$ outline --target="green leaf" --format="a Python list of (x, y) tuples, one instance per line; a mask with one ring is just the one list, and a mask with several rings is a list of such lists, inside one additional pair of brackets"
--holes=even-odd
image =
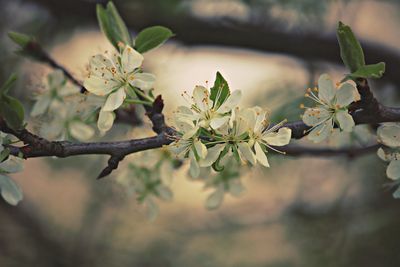
[(12, 31), (8, 33), (9, 38), (17, 44), (21, 46), (23, 48), (25, 48), (29, 43), (33, 41), (33, 37), (29, 36), (28, 35), (16, 32), (12, 32)]
[(154, 26), (143, 29), (139, 34), (138, 34), (135, 40), (135, 49), (140, 53), (144, 53), (161, 45), (174, 35), (172, 31), (169, 29), (165, 27), (161, 26)]
[(212, 164), (212, 168), (217, 172), (220, 172), (224, 170), (224, 166), (222, 166), (221, 167), (220, 162), (225, 155), (229, 152), (230, 146), (226, 145), (224, 149), (220, 154), (217, 160)]
[(17, 79), (17, 76), (14, 72), (2, 86), (0, 89), (0, 93), (3, 94), (7, 94), (12, 85), (14, 84)]
[(350, 27), (346, 25), (341, 22), (339, 22), (337, 30), (337, 38), (339, 43), (340, 49), (340, 54), (342, 59), (344, 63), (349, 69), (352, 73), (356, 71), (365, 65), (364, 54), (361, 46), (358, 40), (357, 40)]
[(382, 77), (385, 71), (385, 63), (383, 62), (379, 62), (381, 63), (366, 65), (361, 67), (354, 72), (346, 76), (348, 77), (345, 78), (354, 79), (352, 80), (359, 78), (372, 78), (377, 79)]
[(19, 130), (22, 128), (24, 120), (24, 110), (23, 106), (20, 101), (12, 97), (3, 94), (0, 99), (0, 114), (3, 118), (8, 126), (9, 127), (14, 130)]
[(1, 195), (5, 201), (11, 205), (15, 206), (16, 205), (23, 199), (23, 195), (21, 190), (19, 187), (10, 177), (0, 174), (0, 185)]
[(128, 45), (132, 45), (132, 39), (130, 34), (124, 22), (118, 12), (115, 6), (112, 2), (109, 2), (105, 10), (99, 3), (96, 7), (96, 10), (98, 22), (101, 29), (104, 34), (118, 51), (119, 48), (118, 43), (121, 42)]
[(214, 85), (211, 89), (211, 93), (210, 98), (213, 102), (213, 108), (217, 109), (226, 100), (230, 94), (230, 90), (227, 82), (223, 77), (220, 72), (217, 72), (216, 77), (214, 84)]
[(6, 160), (8, 157), (10, 153), (10, 150), (8, 148), (4, 149), (1, 153), (0, 151), (0, 163)]

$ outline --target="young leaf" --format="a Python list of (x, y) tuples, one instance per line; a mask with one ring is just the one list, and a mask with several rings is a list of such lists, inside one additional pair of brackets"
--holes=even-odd
[(111, 43), (118, 51), (118, 43), (121, 42), (125, 44), (132, 45), (132, 40), (128, 30), (124, 22), (120, 16), (115, 6), (112, 2), (109, 2), (106, 9), (99, 4), (96, 6), (96, 10), (98, 22), (101, 30)]
[(0, 89), (0, 93), (3, 94), (7, 94), (12, 85), (14, 84), (17, 79), (17, 76), (14, 72), (2, 86)]
[(17, 44), (21, 46), (23, 48), (25, 48), (29, 43), (33, 41), (33, 39), (32, 37), (25, 34), (20, 33), (11, 31), (11, 32), (8, 33), (9, 38)]
[(24, 110), (23, 106), (20, 102), (20, 101), (12, 97), (3, 94), (0, 99), (0, 114), (1, 116), (5, 121), (8, 126), (14, 130), (19, 130), (22, 128), (24, 120)]
[(154, 27), (149, 27), (141, 31), (137, 36), (135, 40), (135, 49), (140, 53), (144, 53), (161, 45), (174, 35), (172, 31), (169, 29), (165, 27), (161, 26), (152, 26)]
[(11, 205), (15, 206), (16, 205), (23, 199), (23, 195), (22, 192), (17, 184), (9, 177), (5, 175), (0, 174), (0, 187), (1, 195), (5, 201)]
[(113, 2), (109, 2), (107, 5), (107, 10), (109, 18), (110, 23), (114, 30), (116, 36), (119, 37), (120, 41), (131, 46), (132, 46), (132, 39), (128, 29), (125, 23), (122, 19)]
[(356, 71), (348, 75), (348, 77), (352, 79), (361, 78), (373, 78), (377, 79), (382, 77), (385, 71), (385, 63), (383, 62), (381, 62), (376, 64), (366, 65), (361, 67)]
[(230, 94), (230, 90), (227, 82), (223, 77), (220, 72), (217, 72), (216, 77), (214, 84), (214, 85), (211, 89), (210, 99), (213, 101), (213, 108), (217, 108), (222, 105), (223, 102), (227, 99)]
[(340, 54), (343, 61), (345, 65), (349, 68), (350, 72), (354, 72), (365, 65), (364, 54), (361, 46), (358, 40), (357, 40), (350, 27), (346, 25), (341, 22), (339, 22), (337, 30), (337, 38), (339, 43), (340, 49)]

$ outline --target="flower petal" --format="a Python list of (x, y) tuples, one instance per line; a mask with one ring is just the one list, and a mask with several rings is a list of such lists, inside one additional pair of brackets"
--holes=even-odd
[(122, 64), (122, 68), (124, 72), (129, 73), (133, 71), (137, 68), (141, 66), (144, 59), (144, 57), (138, 52), (134, 49), (128, 45), (127, 44), (122, 54), (121, 62)]
[(382, 143), (390, 147), (399, 147), (400, 145), (400, 124), (396, 123), (386, 123), (384, 124), (378, 128), (377, 132), (378, 136)]
[(308, 139), (316, 143), (320, 142), (324, 140), (330, 136), (333, 130), (332, 120), (328, 120), (328, 121), (314, 128), (308, 135)]
[(84, 87), (90, 92), (96, 95), (102, 96), (107, 95), (113, 91), (116, 88), (120, 86), (120, 83), (113, 80), (108, 80), (97, 76), (91, 75), (90, 77), (84, 80)]
[(349, 83), (343, 83), (337, 92), (336, 95), (336, 105), (338, 105), (340, 107), (346, 107), (351, 103), (355, 101), (355, 91), (356, 93), (354, 86)]
[(257, 160), (260, 164), (261, 164), (266, 167), (270, 167), (267, 157), (261, 147), (259, 143), (257, 142), (256, 141), (254, 146)]
[(400, 178), (400, 161), (398, 160), (392, 160), (389, 164), (387, 168), (386, 173), (388, 177), (389, 178), (395, 180), (399, 178)]
[(202, 86), (196, 86), (193, 92), (193, 99), (195, 103), (195, 104), (201, 111), (205, 111), (209, 109), (210, 107), (210, 103), (208, 89)]
[(98, 121), (97, 123), (99, 130), (103, 131), (107, 131), (112, 127), (115, 117), (115, 116), (114, 112), (110, 111), (108, 111), (100, 110)]
[(278, 132), (272, 132), (268, 133), (268, 132), (262, 136), (262, 138), (268, 145), (279, 146), (283, 146), (289, 144), (289, 143), (291, 139), (292, 130), (291, 129), (287, 127), (283, 127), (278, 130)]
[(204, 159), (207, 155), (207, 149), (206, 147), (201, 141), (197, 140), (195, 141), (194, 142), (194, 146), (196, 150), (197, 154), (200, 158), (200, 159)]
[(88, 139), (92, 138), (95, 132), (93, 128), (86, 124), (82, 122), (78, 121), (73, 121), (69, 123), (69, 129), (71, 136), (78, 140), (83, 141), (90, 140)]
[(333, 99), (335, 95), (336, 91), (334, 87), (333, 83), (329, 75), (327, 74), (323, 74), (319, 77), (318, 84), (318, 98), (322, 100), (322, 101), (326, 103), (330, 103)]
[(51, 101), (50, 95), (49, 94), (40, 95), (37, 101), (34, 105), (31, 111), (31, 116), (34, 117), (41, 115), (44, 113), (45, 113), (49, 106)]
[(1, 163), (0, 164), (0, 170), (6, 173), (14, 173), (22, 171), (24, 168), (23, 163), (23, 159), (16, 157), (12, 156), (7, 160)]
[(102, 109), (104, 110), (102, 111), (113, 111), (119, 108), (123, 103), (126, 97), (125, 89), (123, 86), (116, 91), (109, 95)]
[(226, 123), (229, 121), (229, 116), (225, 116), (223, 117), (218, 117), (211, 119), (210, 124), (210, 125), (213, 129), (217, 129), (221, 127)]
[(218, 208), (222, 203), (224, 198), (224, 189), (223, 185), (219, 185), (216, 191), (213, 192), (207, 199), (205, 204), (207, 209), (211, 209), (210, 210)]
[(242, 143), (238, 143), (238, 146), (239, 150), (246, 160), (250, 162), (253, 165), (257, 164), (256, 163), (256, 157), (252, 151), (248, 143), (240, 142)]
[(322, 107), (318, 108), (307, 108), (302, 118), (303, 122), (307, 125), (310, 126), (314, 126), (319, 124), (327, 120), (331, 117), (331, 113), (326, 109)]
[(207, 155), (205, 158), (200, 160), (199, 165), (202, 167), (207, 167), (212, 165), (218, 158), (220, 154), (223, 150), (225, 147), (225, 145), (223, 144), (218, 144), (210, 148), (208, 148)]
[(229, 112), (236, 107), (239, 103), (242, 95), (240, 90), (235, 90), (225, 101), (217, 110), (218, 113), (225, 113)]
[(192, 178), (197, 178), (199, 176), (200, 172), (200, 168), (193, 151), (191, 149), (189, 153), (190, 162), (190, 166), (189, 173)]
[(337, 121), (340, 127), (343, 131), (350, 132), (352, 131), (355, 125), (354, 121), (351, 115), (345, 110), (340, 110), (342, 111), (338, 111), (335, 116)]
[(135, 73), (137, 74), (132, 74), (132, 75), (129, 79), (128, 77), (129, 82), (132, 86), (137, 87), (143, 90), (147, 90), (152, 89), (156, 79), (154, 74), (148, 73)]

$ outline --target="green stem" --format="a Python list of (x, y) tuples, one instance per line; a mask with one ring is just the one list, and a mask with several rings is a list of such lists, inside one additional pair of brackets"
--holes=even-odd
[(145, 105), (152, 106), (152, 102), (142, 100), (136, 99), (125, 99), (124, 103), (125, 101), (125, 103), (134, 104), (141, 104)]

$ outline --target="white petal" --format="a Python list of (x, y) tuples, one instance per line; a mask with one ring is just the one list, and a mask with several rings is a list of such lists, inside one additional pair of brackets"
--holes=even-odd
[(336, 120), (337, 120), (340, 127), (343, 131), (350, 132), (352, 131), (355, 125), (354, 121), (351, 115), (346, 111), (343, 110), (336, 113)]
[(159, 211), (159, 209), (155, 202), (149, 197), (148, 196), (145, 200), (145, 204), (147, 207), (147, 217), (149, 221), (153, 221), (157, 218)]
[(283, 127), (279, 129), (278, 132), (274, 132), (268, 133), (268, 132), (262, 136), (262, 139), (270, 145), (275, 146), (283, 146), (289, 144), (289, 143), (291, 139), (292, 130), (291, 129), (286, 127)]
[(160, 185), (156, 187), (156, 191), (161, 199), (165, 201), (169, 201), (172, 200), (173, 196), (173, 194), (171, 190), (167, 187), (163, 185)]
[(194, 146), (196, 150), (197, 154), (200, 158), (200, 159), (204, 159), (207, 155), (207, 149), (206, 147), (201, 141), (197, 140), (195, 141), (194, 142)]
[(135, 87), (137, 87), (143, 90), (147, 90), (152, 89), (156, 79), (154, 74), (148, 73), (135, 73), (137, 74), (132, 74), (131, 78), (128, 79), (130, 84)]
[(213, 147), (209, 148), (208, 147), (207, 155), (205, 158), (200, 160), (199, 165), (202, 167), (207, 167), (212, 165), (218, 158), (220, 154), (223, 150), (225, 147), (225, 145), (223, 144), (218, 144)]
[(121, 61), (123, 70), (127, 73), (129, 73), (141, 66), (144, 59), (144, 57), (134, 49), (131, 47), (127, 45), (124, 50), (122, 56)]
[(257, 142), (255, 142), (255, 146), (254, 146), (256, 154), (256, 157), (258, 161), (261, 164), (266, 167), (270, 167), (267, 157), (261, 147), (259, 143)]
[(217, 129), (221, 127), (226, 123), (229, 121), (229, 116), (225, 116), (223, 117), (219, 117), (211, 119), (210, 124), (210, 125), (213, 129)]
[(319, 77), (318, 84), (318, 98), (322, 100), (326, 103), (330, 103), (333, 99), (335, 95), (336, 91), (334, 87), (333, 83), (329, 75), (327, 74), (323, 74)]
[(34, 105), (31, 111), (31, 116), (34, 117), (41, 115), (44, 113), (45, 113), (49, 106), (51, 101), (50, 95), (49, 94), (40, 95), (37, 101)]
[(110, 111), (108, 111), (100, 110), (98, 121), (97, 123), (99, 130), (103, 131), (107, 131), (112, 127), (115, 117), (115, 116), (114, 112)]
[(246, 160), (250, 162), (253, 165), (257, 164), (256, 163), (256, 158), (250, 147), (247, 143), (242, 142), (237, 144), (239, 145), (238, 146), (239, 150)]
[(393, 147), (399, 147), (400, 145), (400, 124), (396, 123), (386, 123), (384, 124), (378, 128), (377, 132), (378, 136), (382, 143), (388, 146)]
[(388, 156), (382, 148), (379, 148), (377, 152), (378, 157), (385, 161), (389, 161), (389, 157)]
[(398, 160), (392, 160), (389, 164), (387, 168), (386, 173), (388, 177), (389, 178), (395, 180), (399, 178), (400, 178), (400, 161)]
[(240, 111), (239, 117), (243, 118), (247, 125), (242, 125), (247, 127), (249, 128), (245, 130), (251, 129), (252, 130), (255, 128), (256, 124), (257, 114), (256, 109), (252, 108), (248, 108)]
[(84, 80), (84, 87), (90, 92), (96, 95), (102, 96), (107, 95), (113, 91), (113, 90), (121, 85), (117, 82), (113, 80), (109, 80), (99, 77), (91, 75), (90, 77)]
[(50, 90), (52, 90), (57, 89), (62, 86), (65, 81), (65, 78), (63, 72), (60, 70), (56, 70), (48, 75), (48, 82)]
[(333, 128), (332, 121), (330, 120), (318, 126), (313, 129), (308, 135), (308, 139), (316, 143), (320, 142), (324, 140), (330, 136), (333, 130)]
[(215, 192), (214, 192), (207, 198), (206, 203), (206, 208), (212, 210), (210, 209), (215, 209), (219, 207), (222, 203), (224, 198), (224, 189), (223, 185), (220, 185)]
[(0, 164), (0, 170), (1, 170), (7, 173), (14, 173), (22, 171), (24, 167), (23, 164), (23, 162), (24, 160), (20, 158), (12, 156), (7, 160), (1, 163)]
[(336, 94), (336, 105), (338, 105), (340, 107), (346, 107), (351, 103), (355, 101), (355, 90), (354, 86), (349, 83), (344, 83), (339, 89)]
[(302, 118), (302, 119), (305, 124), (309, 126), (313, 126), (317, 125), (331, 117), (331, 115), (327, 109), (321, 107), (319, 108), (310, 108), (306, 109), (306, 110)]
[(196, 86), (193, 92), (193, 99), (195, 103), (195, 104), (201, 111), (205, 111), (209, 109), (210, 107), (210, 103), (208, 89), (202, 86)]
[(78, 121), (73, 121), (69, 123), (69, 129), (71, 136), (78, 140), (83, 141), (90, 140), (88, 139), (92, 138), (95, 132), (93, 128), (86, 124), (82, 122)]
[(241, 184), (240, 179), (229, 180), (229, 193), (232, 195), (237, 197), (241, 195), (245, 190), (244, 186)]
[(192, 178), (197, 178), (199, 176), (200, 172), (199, 164), (198, 163), (194, 154), (192, 150), (189, 153), (190, 162), (190, 166), (189, 173)]
[(9, 177), (5, 175), (0, 174), (0, 191), (1, 195), (6, 202), (14, 206), (18, 204), (23, 198), (22, 192), (18, 185)]
[(217, 110), (218, 113), (225, 113), (229, 112), (236, 107), (239, 103), (242, 95), (240, 90), (235, 90), (225, 101)]
[(393, 193), (393, 197), (396, 199), (399, 199), (400, 197), (400, 187), (398, 187), (396, 191)]
[(124, 87), (121, 87), (116, 91), (109, 95), (107, 99), (103, 108), (102, 107), (103, 111), (112, 111), (118, 109), (123, 103), (126, 97), (126, 95)]

